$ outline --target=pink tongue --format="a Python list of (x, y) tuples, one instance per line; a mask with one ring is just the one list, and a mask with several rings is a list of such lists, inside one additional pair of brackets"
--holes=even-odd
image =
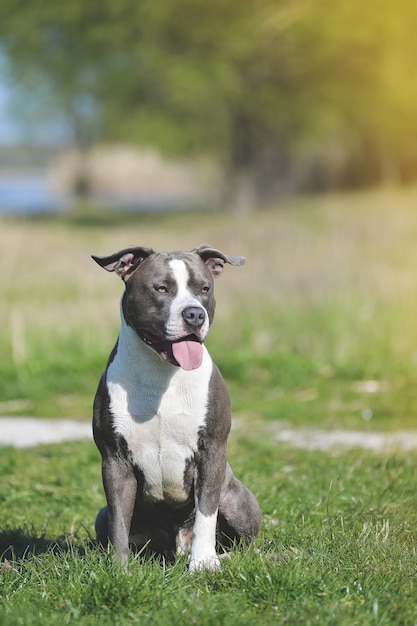
[(180, 341), (172, 344), (172, 348), (174, 357), (180, 366), (185, 370), (190, 371), (199, 368), (202, 362), (203, 356), (203, 349), (201, 344), (195, 341)]

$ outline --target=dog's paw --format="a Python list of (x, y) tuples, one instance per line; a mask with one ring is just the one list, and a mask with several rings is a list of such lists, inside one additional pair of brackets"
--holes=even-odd
[(214, 553), (200, 558), (195, 558), (191, 557), (189, 563), (189, 569), (190, 573), (207, 570), (210, 571), (215, 571), (220, 569), (220, 561), (218, 556)]

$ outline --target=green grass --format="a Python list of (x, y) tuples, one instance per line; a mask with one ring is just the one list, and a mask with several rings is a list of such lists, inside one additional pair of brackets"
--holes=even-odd
[[(219, 366), (229, 382), (235, 411), (255, 414), (267, 420), (283, 420), (298, 426), (321, 426), (327, 428), (344, 428), (380, 430), (415, 428), (417, 415), (416, 392), (414, 383), (417, 373), (415, 303), (411, 301), (391, 304), (388, 311), (381, 307), (377, 315), (365, 320), (358, 311), (360, 305), (335, 301), (307, 310), (267, 310), (262, 315), (263, 331), (270, 334), (270, 344), (256, 348), (258, 331), (255, 318), (245, 317), (247, 327), (229, 350), (222, 351), (221, 343), (216, 345)], [(376, 381), (369, 385), (365, 381)]]
[(244, 215), (218, 214), (145, 217), (108, 216), (104, 219), (1, 220), (0, 251), (3, 263), (0, 317), (0, 414), (89, 419), (96, 385), (117, 333), (121, 281), (96, 267), (88, 255), (109, 253), (133, 242), (161, 249), (191, 248), (206, 240), (227, 252), (248, 256), (244, 268), (228, 268), (216, 284), (218, 310), (207, 344), (229, 385), (236, 424), (228, 450), (234, 472), (257, 494), (263, 513), (263, 527), (257, 543), (223, 561), (220, 573), (203, 572), (189, 576), (184, 559), (165, 567), (146, 558), (132, 557), (126, 573), (94, 545), (93, 521), (103, 502), (99, 455), (92, 442), (67, 443), (24, 450), (1, 448), (0, 457), (0, 625), (111, 624), (227, 624), (413, 625), (417, 623), (417, 512), (415, 496), (416, 463), (414, 453), (371, 453), (358, 450), (319, 452), (293, 449), (273, 442), (269, 421), (291, 426), (388, 431), (415, 429), (417, 414), (417, 245), (417, 192), (411, 189), (405, 192), (381, 192), (300, 200), (271, 212)]
[(415, 462), (405, 455), (371, 455), (358, 451), (335, 455), (293, 450), (254, 438), (231, 438), (230, 457), (236, 473), (256, 492), (264, 513), (263, 527), (257, 545), (241, 551), (235, 549), (230, 558), (222, 561), (221, 573), (187, 574), (184, 558), (169, 567), (132, 556), (126, 573), (92, 543), (92, 524), (96, 512), (103, 502), (98, 455), (92, 443), (77, 443), (38, 447), (32, 450), (1, 450), (0, 551), (11, 561), (0, 570), (0, 624), (123, 624), (343, 624), (414, 624), (417, 608), (416, 574), (417, 512), (415, 505)]
[[(210, 214), (123, 218), (81, 222), (75, 220), (3, 221), (0, 225), (0, 241), (5, 270), (0, 287), (0, 323), (4, 332), (0, 338), (0, 414), (89, 419), (93, 392), (118, 331), (118, 305), (123, 283), (102, 270), (90, 258), (90, 254), (111, 252), (133, 241), (160, 249), (189, 248), (206, 239), (229, 253), (247, 255), (247, 264), (241, 268), (228, 268), (216, 284), (218, 306), (216, 318), (207, 343), (230, 385), (234, 411), (269, 420), (285, 420), (297, 425), (313, 422), (319, 426), (385, 430), (414, 427), (417, 416), (415, 381), (417, 370), (417, 291), (414, 284), (417, 273), (417, 236), (416, 191), (373, 193), (299, 201), (275, 211), (241, 216)], [(369, 393), (364, 381), (377, 381), (376, 392)]]

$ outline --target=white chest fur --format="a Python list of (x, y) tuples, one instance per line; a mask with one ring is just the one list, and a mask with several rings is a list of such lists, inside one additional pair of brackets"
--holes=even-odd
[(202, 365), (197, 370), (187, 371), (166, 363), (137, 337), (136, 333), (123, 322), (119, 339), (117, 354), (107, 370), (107, 380), (114, 430), (126, 440), (135, 465), (142, 471), (144, 478), (144, 497), (153, 501), (164, 500), (181, 503), (189, 497), (184, 488), (184, 474), (187, 462), (192, 459), (196, 451), (199, 431), (205, 422), (212, 365), (211, 359), (205, 347)]

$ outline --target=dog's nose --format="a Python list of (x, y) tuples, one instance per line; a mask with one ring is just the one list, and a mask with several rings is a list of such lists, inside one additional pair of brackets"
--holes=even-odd
[(205, 321), (205, 313), (204, 309), (200, 307), (191, 306), (186, 308), (182, 311), (182, 315), (186, 323), (190, 326), (196, 329), (201, 327)]

